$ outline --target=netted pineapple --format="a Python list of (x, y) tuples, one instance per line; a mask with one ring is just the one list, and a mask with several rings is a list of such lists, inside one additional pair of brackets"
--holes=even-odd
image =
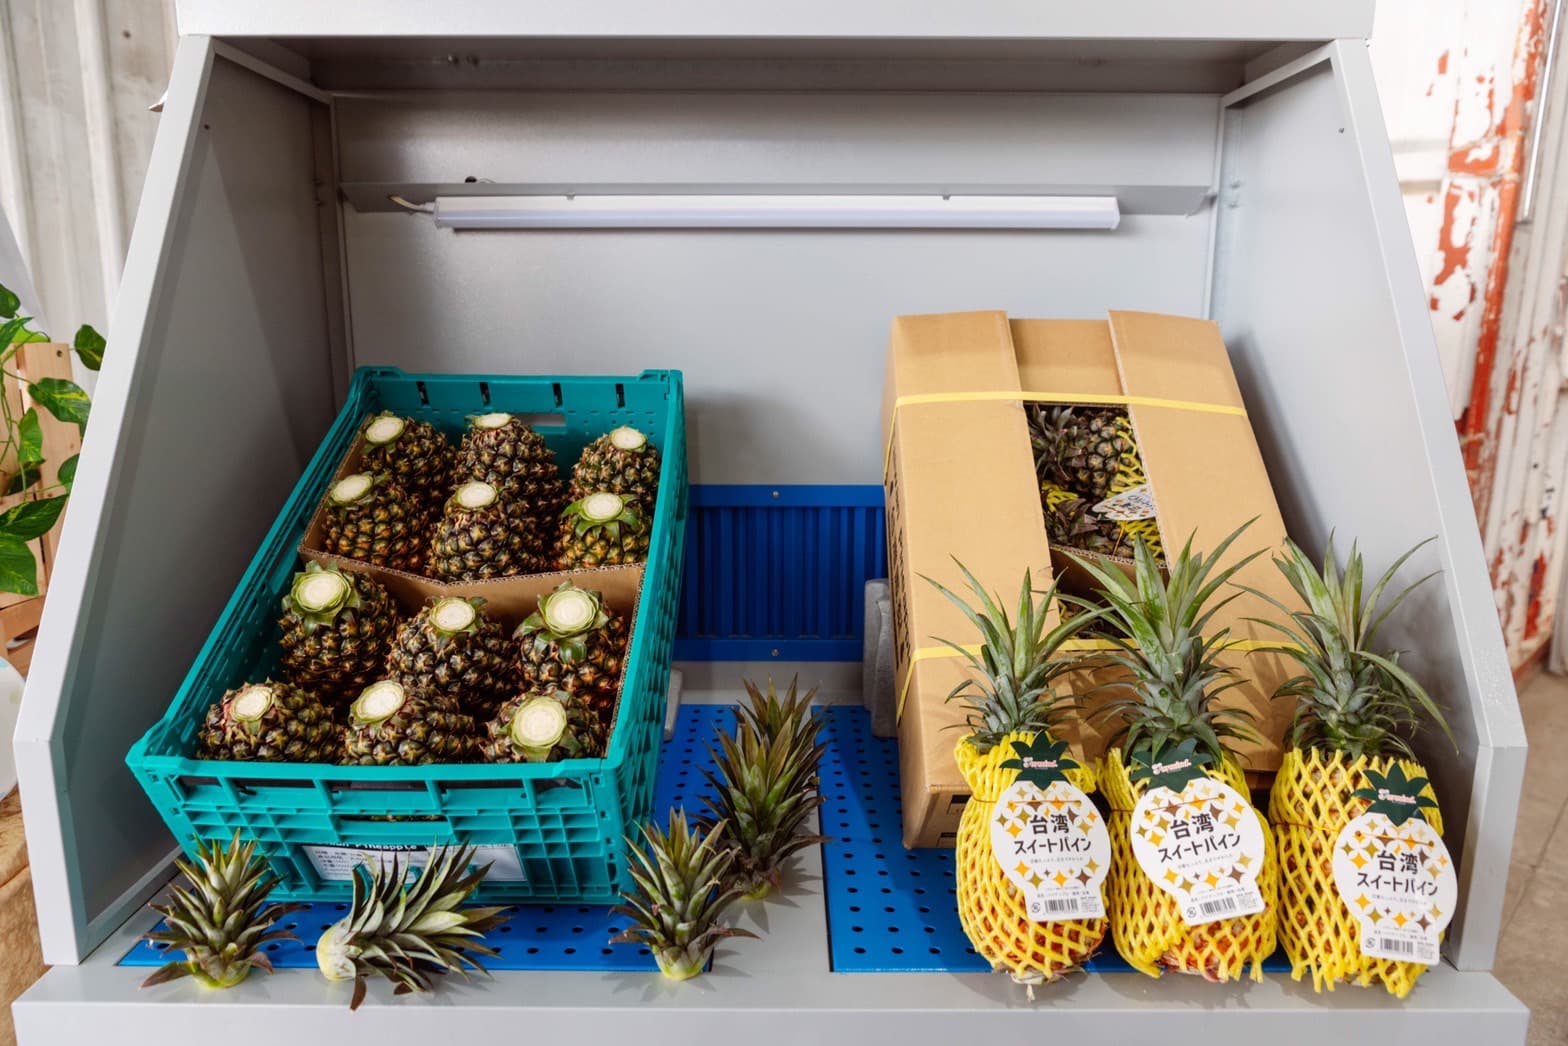
[(330, 490), (326, 503), (326, 523), (324, 549), (328, 553), (392, 569), (420, 573), (425, 565), (427, 515), (419, 502), (388, 477), (356, 472), (339, 480)]
[(1121, 547), (1121, 533), (1115, 522), (1098, 518), (1092, 513), (1089, 501), (1050, 481), (1042, 481), (1040, 485), (1047, 535), (1053, 547), (1114, 555), (1124, 551)]
[(399, 416), (390, 412), (382, 412), (368, 421), (363, 432), (362, 469), (369, 473), (388, 476), (428, 509), (438, 505), (450, 486), (455, 450), (445, 435), (429, 423)]
[[(802, 849), (827, 841), (827, 837), (804, 832), (811, 815), (823, 804), (817, 781), (819, 761), (825, 746), (818, 742), (819, 725), (810, 713), (809, 702), (796, 702), (787, 716), (781, 703), (776, 716), (765, 703), (739, 715), (734, 735), (720, 735), (718, 751), (713, 752), (714, 770), (701, 770), (714, 792), (703, 800), (709, 814), (703, 820), (704, 826), (722, 826), (721, 840), (736, 852), (731, 873), (746, 899), (760, 899), (780, 887), (783, 867), (791, 856)], [(756, 695), (757, 688), (747, 680), (747, 691)]]
[[(978, 609), (939, 583), (927, 578), (974, 623), (982, 642), (978, 653), (963, 645), (955, 646), (972, 671), (947, 697), (964, 702), (968, 732), (955, 748), (955, 759), (972, 793), (962, 815), (956, 841), (957, 901), (961, 924), (977, 952), (997, 970), (1005, 970), (1018, 982), (1031, 985), (1053, 981), (1078, 968), (1101, 946), (1106, 930), (1105, 918), (1077, 918), (1043, 922), (1031, 919), (1025, 896), (999, 863), (992, 845), (991, 821), (999, 799), (1019, 776), (1014, 743), (1027, 747), (1052, 740), (1051, 729), (1071, 712), (1073, 698), (1057, 689), (1060, 680), (1075, 664), (1061, 654), (1065, 644), (1077, 634), (1082, 622), (1072, 618), (1049, 627), (1056, 596), (1054, 585), (1036, 602), (1030, 573), (1025, 570), (1016, 614), (1011, 616), (961, 563), (958, 567), (979, 601)], [(1073, 763), (1064, 776), (1085, 795), (1094, 791), (1094, 771)]]
[(562, 570), (586, 569), (646, 561), (650, 537), (646, 518), (629, 499), (610, 492), (595, 492), (569, 505), (562, 515), (559, 555), (559, 565)]
[(650, 513), (654, 510), (660, 470), (660, 455), (644, 433), (630, 426), (621, 426), (596, 439), (585, 448), (573, 469), (570, 496), (574, 501), (599, 491), (617, 493), (636, 501), (645, 512)]
[(701, 831), (689, 825), (683, 809), (671, 810), (667, 831), (653, 825), (641, 825), (642, 839), (626, 838), (635, 890), (622, 896), (625, 903), (611, 910), (630, 919), (633, 923), (609, 943), (638, 943), (650, 949), (661, 972), (670, 979), (685, 980), (703, 973), (717, 944), (729, 937), (757, 937), (753, 932), (724, 925), (720, 917), (741, 895), (728, 876), (735, 854), (719, 842), (720, 826)]
[(513, 633), (518, 642), (521, 680), (525, 689), (548, 692), (557, 690), (573, 695), (595, 714), (606, 730), (612, 725), (630, 637), (626, 617), (605, 606), (601, 593), (576, 586), (568, 580), (540, 599), (537, 611), (525, 619)]
[(399, 620), (399, 608), (382, 584), (365, 575), (311, 562), (297, 575), (282, 602), (283, 617), (279, 620), (282, 674), (291, 682), (314, 692), (327, 704), (339, 708), (381, 674), (390, 642)]
[(396, 854), (382, 863), (368, 863), (355, 870), (349, 911), (325, 931), (314, 948), (319, 969), (331, 981), (355, 981), (349, 1009), (357, 1009), (367, 993), (366, 978), (376, 974), (396, 984), (394, 995), (431, 991), (436, 976), (451, 973), (486, 972), (480, 958), (498, 954), (482, 942), (485, 934), (506, 922), (505, 907), (464, 907), (464, 903), (489, 872), (489, 864), (470, 871), (474, 851), (468, 847), (442, 847), (431, 849), (413, 884), (405, 884), (408, 867)]
[(480, 722), (493, 717), (496, 707), (513, 688), (514, 678), (509, 647), (499, 623), (482, 613), (483, 599), (435, 598), (398, 628), (388, 655), (387, 675), (417, 693), (446, 699)]
[(1126, 414), (1118, 409), (1077, 406), (1054, 406), (1037, 404), (1029, 408), (1030, 435), (1041, 477), (1096, 502), (1105, 497), (1122, 466), (1123, 455), (1136, 450), (1129, 436), (1131, 430), (1118, 422), (1126, 422)]
[(601, 758), (605, 752), (607, 737), (603, 722), (581, 700), (561, 691), (527, 691), (503, 703), (488, 725), (488, 739), (484, 747), (484, 757), (491, 762), (545, 762), (576, 758)]
[(1361, 923), (1336, 889), (1332, 857), (1341, 830), (1370, 807), (1360, 791), (1372, 789), (1396, 771), (1427, 802), (1418, 813), (1441, 835), (1442, 823), (1434, 794), (1404, 735), (1413, 732), (1424, 716), (1449, 731), (1440, 710), (1420, 684), (1397, 664), (1396, 655), (1376, 650), (1376, 630), (1385, 618), (1425, 577), (1395, 593), (1382, 609), (1378, 608), (1398, 570), (1420, 546), (1401, 555), (1363, 597), (1364, 561), (1354, 544), (1342, 573), (1330, 538), (1320, 571), (1294, 542), (1274, 561), (1306, 607), (1293, 609), (1270, 599), (1283, 616), (1274, 624), (1291, 644), (1276, 651), (1296, 660), (1304, 672), (1283, 684), (1276, 695), (1297, 702), (1289, 743), (1271, 793), (1270, 813), (1279, 841), (1282, 877), (1279, 936), (1297, 981), (1310, 972), (1316, 990), (1334, 989), (1336, 982), (1381, 983), (1398, 998), (1407, 995), (1426, 966), (1410, 962), (1361, 954)]
[(554, 456), (542, 437), (519, 418), (508, 413), (489, 413), (469, 418), (469, 426), (459, 447), (454, 473), (458, 479), (478, 479), (495, 486), (503, 498), (546, 529), (554, 527), (565, 500), (565, 486)]
[(1118, 649), (1106, 659), (1128, 672), (1128, 679), (1107, 685), (1129, 695), (1104, 705), (1099, 714), (1120, 727), (1119, 742), (1108, 750), (1100, 782), (1111, 807), (1110, 825), (1113, 850), (1109, 914), (1118, 951), (1135, 968), (1154, 977), (1167, 970), (1198, 974), (1217, 982), (1262, 977), (1262, 964), (1275, 948), (1279, 872), (1268, 824), (1248, 805), (1244, 813), (1257, 817), (1265, 855), (1255, 883), (1265, 906), (1263, 912), (1189, 926), (1183, 919), (1181, 901), (1155, 884), (1138, 864), (1131, 846), (1132, 816), (1137, 802), (1154, 784), (1145, 775), (1158, 763), (1183, 761), (1172, 753), (1185, 752), (1202, 775), (1230, 786), (1244, 802), (1248, 796), (1244, 774), (1224, 743), (1254, 736), (1245, 710), (1219, 707), (1214, 700), (1234, 673), (1217, 662), (1229, 633), (1204, 633), (1216, 607), (1215, 594), (1258, 552), (1219, 566), (1240, 530), (1226, 537), (1209, 555), (1193, 552), (1191, 538), (1170, 566), (1167, 580), (1146, 544), (1135, 544), (1136, 579), (1078, 558), (1100, 587), (1108, 635)]
[(221, 700), (210, 707), (199, 735), (198, 758), (229, 760), (308, 762), (335, 761), (341, 745), (342, 730), (334, 721), (330, 710), (311, 692), (287, 683), (268, 680), (261, 683), (248, 683), (226, 693)]
[(460, 484), (447, 501), (431, 541), (430, 562), (432, 576), (447, 581), (467, 581), (543, 572), (548, 567), (539, 524), (532, 517), (520, 512), (501, 498), (495, 486), (478, 479)]
[(475, 757), (477, 745), (477, 730), (474, 718), (459, 711), (451, 698), (414, 693), (395, 681), (382, 680), (367, 686), (348, 710), (343, 763), (352, 765), (400, 766), (464, 761)]
[(280, 880), (257, 853), (254, 840), (242, 844), (237, 830), (231, 842), (196, 840), (196, 861), (179, 858), (174, 862), (185, 883), (170, 885), (167, 903), (150, 905), (165, 921), (145, 939), (166, 946), (168, 955), (181, 954), (183, 959), (168, 961), (141, 984), (144, 988), (189, 976), (208, 988), (227, 988), (242, 982), (253, 969), (274, 970), (265, 949), (270, 942), (297, 939), (276, 923), (308, 906), (301, 904), (267, 904), (268, 898)]

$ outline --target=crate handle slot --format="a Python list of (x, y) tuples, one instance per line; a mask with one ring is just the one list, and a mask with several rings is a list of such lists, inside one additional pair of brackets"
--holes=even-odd
[(480, 381), (479, 386), (480, 392), (483, 405), (487, 407), (491, 405), (491, 400), (489, 383), (485, 381)]
[(623, 383), (616, 383), (614, 387), (615, 389), (617, 401), (617, 408), (624, 409), (626, 405), (625, 398), (625, 391)]
[(424, 381), (420, 380), (415, 382), (416, 388), (420, 399), (421, 405), (429, 405), (429, 399), (427, 387)]
[(539, 414), (514, 414), (515, 417), (521, 420), (530, 427), (537, 431), (564, 430), (566, 426), (566, 419), (563, 414), (555, 413), (541, 413)]

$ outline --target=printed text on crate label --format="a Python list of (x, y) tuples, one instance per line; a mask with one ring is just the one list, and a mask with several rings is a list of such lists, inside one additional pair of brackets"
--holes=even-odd
[[(333, 880), (349, 880), (356, 868), (370, 861), (384, 867), (395, 857), (413, 871), (425, 865), (430, 848), (423, 846), (372, 846), (304, 845), (303, 849), (322, 879)], [(475, 866), (491, 865), (486, 879), (495, 881), (520, 882), (527, 880), (515, 847), (508, 845), (482, 845), (474, 848), (472, 861)]]
[(1023, 896), (1028, 916), (1035, 922), (1105, 917), (1101, 887), (1112, 861), (1107, 825), (1085, 793), (1064, 779), (1053, 781), (1043, 789), (1021, 777), (1000, 794), (991, 815), (991, 843), (994, 857)]
[(1134, 856), (1149, 879), (1178, 900), (1184, 921), (1190, 926), (1262, 912), (1266, 907), (1257, 883), (1266, 852), (1262, 826), (1253, 806), (1232, 787), (1204, 775), (1188, 780), (1179, 793), (1163, 786), (1149, 789), (1134, 806), (1129, 830)]
[(1440, 934), (1454, 915), (1457, 898), (1457, 879), (1451, 857), (1436, 830), (1426, 820), (1414, 816), (1396, 825), (1383, 813), (1369, 812), (1350, 821), (1336, 839), (1333, 861), (1335, 883), (1341, 897), (1361, 925), (1361, 955), (1433, 965), (1439, 961)]

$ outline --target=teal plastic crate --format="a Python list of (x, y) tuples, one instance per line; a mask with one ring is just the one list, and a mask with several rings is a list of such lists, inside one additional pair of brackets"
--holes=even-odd
[[(235, 832), (256, 839), (282, 878), (281, 893), (295, 899), (340, 900), (349, 895), (349, 882), (320, 873), (351, 852), (334, 848), (417, 847), (459, 841), (490, 848), (511, 878), (491, 877), (479, 895), (498, 902), (611, 902), (624, 882), (623, 836), (650, 813), (677, 618), (688, 495), (681, 373), (653, 370), (634, 377), (533, 377), (410, 375), (391, 368), (363, 368), (356, 373), (347, 401), (241, 581), (165, 715), (130, 749), (128, 764), (176, 839), (189, 850), (195, 838), (227, 838)], [(276, 611), (298, 565), (297, 546), (327, 485), (367, 415), (385, 409), (425, 420), (455, 435), (471, 414), (497, 410), (529, 416), (566, 469), (590, 440), (622, 423), (647, 431), (662, 455), (660, 486), (617, 720), (605, 758), (544, 764), (342, 767), (317, 764), (243, 763), (195, 759), (196, 735), (206, 709), (229, 688), (270, 674), (276, 662)]]

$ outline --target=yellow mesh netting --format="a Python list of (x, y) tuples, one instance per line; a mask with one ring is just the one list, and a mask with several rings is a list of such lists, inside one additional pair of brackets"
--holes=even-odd
[[(1345, 825), (1367, 809), (1367, 801), (1353, 797), (1353, 791), (1370, 786), (1366, 770), (1388, 773), (1395, 758), (1345, 760), (1343, 753), (1290, 749), (1285, 754), (1270, 795), (1270, 817), (1278, 837), (1281, 873), (1279, 938), (1292, 964), (1292, 977), (1298, 981), (1310, 972), (1316, 991), (1333, 990), (1338, 981), (1354, 981), (1364, 987), (1381, 982), (1394, 996), (1405, 998), (1426, 966), (1419, 964), (1360, 955), (1360, 924), (1337, 893), (1332, 868), (1332, 848)], [(1396, 760), (1409, 778), (1427, 775), (1417, 762)], [(1443, 828), (1438, 810), (1428, 809), (1425, 816), (1440, 835)], [(1422, 792), (1437, 801), (1430, 784)]]
[[(1130, 420), (1125, 416), (1119, 416), (1115, 424), (1118, 435), (1126, 441), (1130, 448), (1121, 454), (1118, 470), (1108, 489), (1107, 498), (1123, 493), (1147, 482)], [(1118, 525), (1130, 545), (1141, 537), (1156, 558), (1163, 558), (1163, 551), (1157, 521), (1153, 519), (1131, 521), (1118, 521)]]
[[(1014, 731), (983, 755), (966, 738), (958, 744), (954, 755), (973, 796), (964, 808), (956, 840), (957, 903), (962, 927), (977, 952), (997, 970), (1006, 970), (1020, 983), (1033, 984), (1056, 979), (1077, 968), (1096, 951), (1106, 932), (1106, 919), (1033, 922), (1027, 914), (1023, 897), (995, 858), (991, 845), (990, 818), (996, 799), (1015, 780), (1018, 770), (999, 766), (1014, 757), (1011, 741), (1032, 742), (1034, 733)], [(1086, 794), (1093, 793), (1095, 781), (1092, 767), (1066, 771), (1067, 779)]]
[[(1200, 974), (1212, 981), (1239, 980), (1245, 971), (1257, 982), (1263, 979), (1262, 963), (1276, 948), (1276, 913), (1279, 879), (1274, 840), (1267, 823), (1262, 823), (1266, 857), (1257, 884), (1267, 906), (1263, 913), (1189, 927), (1183, 920), (1177, 900), (1148, 879), (1133, 854), (1130, 839), (1131, 812), (1146, 786), (1131, 781), (1118, 749), (1113, 747), (1108, 753), (1099, 779), (1112, 811), (1108, 823), (1113, 849), (1113, 861), (1109, 884), (1108, 911), (1116, 947), (1124, 959), (1137, 970), (1156, 977), (1166, 970)], [(1233, 760), (1227, 759), (1212, 775), (1247, 796), (1244, 774)]]

